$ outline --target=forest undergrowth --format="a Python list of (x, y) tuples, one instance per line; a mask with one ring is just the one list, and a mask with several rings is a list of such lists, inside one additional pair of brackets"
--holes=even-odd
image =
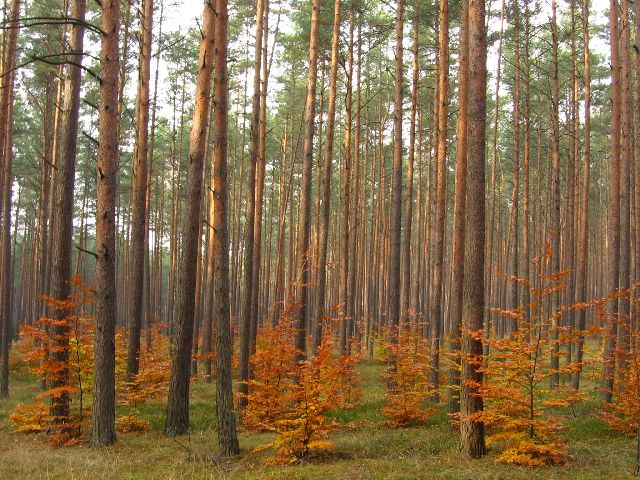
[[(264, 465), (269, 453), (251, 451), (274, 437), (270, 434), (240, 432), (241, 454), (238, 458), (221, 460), (217, 455), (215, 424), (214, 386), (197, 380), (192, 387), (190, 435), (173, 439), (162, 434), (166, 409), (163, 400), (149, 401), (138, 407), (138, 414), (151, 425), (151, 430), (143, 433), (121, 433), (117, 445), (103, 449), (92, 449), (85, 446), (53, 447), (43, 443), (37, 436), (13, 434), (8, 417), (18, 403), (25, 403), (37, 393), (37, 382), (28, 374), (13, 375), (14, 396), (0, 404), (0, 446), (4, 459), (0, 464), (0, 479), (196, 479), (322, 479), (529, 479), (617, 479), (632, 478), (635, 453), (635, 440), (611, 430), (598, 416), (597, 389), (595, 383), (584, 383), (587, 401), (552, 413), (565, 417), (569, 428), (562, 432), (570, 459), (568, 465), (536, 468), (505, 465), (497, 462), (497, 452), (491, 450), (482, 460), (463, 460), (458, 453), (458, 432), (450, 429), (445, 406), (436, 407), (435, 414), (422, 425), (404, 428), (386, 427), (384, 413), (385, 389), (379, 380), (384, 368), (378, 361), (366, 360), (358, 366), (363, 394), (357, 408), (334, 412), (337, 422), (350, 424), (350, 428), (333, 431), (328, 438), (337, 446), (334, 451), (318, 453), (295, 465), (277, 466)], [(120, 405), (118, 415), (127, 415), (128, 406)]]

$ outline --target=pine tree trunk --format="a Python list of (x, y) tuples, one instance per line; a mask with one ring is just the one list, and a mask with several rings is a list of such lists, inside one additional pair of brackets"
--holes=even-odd
[(143, 0), (140, 33), (140, 47), (136, 120), (136, 142), (133, 162), (133, 177), (130, 250), (129, 257), (130, 268), (129, 275), (128, 340), (127, 363), (127, 376), (130, 382), (137, 374), (139, 369), (140, 335), (143, 312), (144, 268), (147, 249), (145, 230), (147, 214), (146, 207), (148, 180), (148, 132), (150, 99), (151, 53), (153, 18), (153, 0)]
[[(240, 323), (240, 353), (239, 376), (239, 392), (244, 395), (248, 394), (248, 387), (246, 383), (249, 378), (249, 360), (251, 348), (251, 331), (253, 308), (252, 301), (254, 265), (255, 210), (256, 188), (256, 171), (259, 153), (259, 126), (261, 97), (260, 78), (262, 51), (263, 25), (264, 16), (263, 11), (264, 0), (257, 0), (256, 7), (256, 25), (254, 71), (249, 164), (249, 174), (247, 179), (245, 232), (244, 237), (244, 300), (242, 304)], [(246, 405), (247, 400), (245, 396), (241, 396), (239, 400), (240, 409)]]
[[(56, 182), (54, 187), (57, 191), (55, 197), (54, 214), (57, 220), (52, 235), (53, 243), (51, 253), (52, 265), (51, 288), (51, 298), (61, 301), (67, 300), (71, 292), (69, 282), (71, 274), (73, 231), (74, 192), (78, 126), (82, 70), (79, 66), (68, 65), (64, 88), (64, 101), (60, 143), (61, 149), (56, 168)], [(68, 365), (70, 324), (61, 323), (53, 327), (52, 339), (56, 347), (52, 352), (52, 357), (62, 365)], [(75, 63), (81, 66), (83, 57), (84, 26), (79, 23), (71, 27), (69, 50)], [(59, 397), (53, 397), (49, 414), (63, 423), (68, 421), (70, 398), (67, 393)], [(71, 16), (81, 22), (85, 20), (86, 0), (73, 0)], [(66, 369), (51, 383), (50, 388), (69, 386), (69, 373)], [(54, 320), (61, 321), (72, 312), (60, 309), (53, 309)]]
[[(608, 204), (607, 209), (607, 281), (606, 288), (608, 292), (615, 292), (619, 286), (621, 234), (620, 198), (621, 190), (620, 184), (621, 164), (621, 98), (619, 40), (618, 8), (616, 0), (611, 0), (609, 17), (610, 23), (611, 55), (611, 122), (610, 147), (611, 167)], [(606, 328), (603, 373), (601, 389), (601, 400), (605, 403), (610, 403), (613, 395), (613, 390), (616, 346), (617, 342), (617, 325), (618, 303), (614, 300), (607, 303), (607, 323)]]
[(96, 252), (95, 273), (96, 295), (96, 326), (94, 354), (94, 383), (91, 445), (97, 447), (110, 445), (116, 441), (115, 422), (115, 332), (117, 317), (115, 258), (116, 253), (115, 234), (116, 180), (118, 169), (118, 152), (119, 148), (118, 127), (120, 113), (118, 109), (119, 61), (119, 36), (120, 4), (119, 0), (107, 0), (103, 4), (101, 55), (102, 68), (102, 82), (100, 92), (99, 138), (97, 184), (96, 217)]
[(215, 7), (215, 58), (214, 98), (215, 110), (213, 122), (214, 143), (213, 208), (214, 247), (211, 253), (214, 257), (215, 270), (214, 275), (216, 307), (215, 315), (216, 331), (216, 364), (217, 368), (216, 385), (216, 401), (219, 450), (223, 456), (237, 455), (240, 451), (237, 437), (234, 411), (231, 363), (231, 355), (232, 339), (230, 322), (228, 209), (227, 150), (228, 102), (229, 80), (227, 66), (227, 31), (228, 23), (227, 0), (217, 0)]
[[(463, 284), (465, 256), (464, 252), (465, 236), (465, 222), (468, 140), (467, 135), (468, 99), (468, 79), (469, 29), (468, 0), (463, 0), (461, 16), (459, 70), (459, 87), (457, 130), (455, 196), (454, 217), (453, 221), (452, 272), (450, 315), (451, 330), (450, 335), (450, 352), (455, 354), (460, 348), (460, 342), (462, 331), (462, 306)], [(449, 413), (457, 413), (460, 407), (459, 400), (460, 372), (460, 357), (456, 355), (449, 371)]]
[[(589, 0), (583, 0), (582, 4), (584, 56), (583, 74), (584, 82), (584, 167), (582, 193), (582, 200), (579, 231), (579, 242), (577, 260), (576, 283), (576, 301), (581, 302), (587, 301), (588, 295), (588, 256), (589, 234), (589, 208), (590, 186), (590, 164), (591, 160), (590, 137), (591, 128), (590, 113), (591, 96), (590, 89), (591, 76), (590, 69), (589, 28)], [(576, 312), (576, 327), (578, 331), (575, 360), (580, 370), (573, 375), (572, 389), (578, 390), (580, 386), (580, 377), (582, 368), (584, 344), (584, 337), (583, 332), (586, 326), (586, 313), (583, 308)]]
[(340, 32), (341, 0), (335, 0), (331, 54), (327, 121), (327, 136), (322, 178), (322, 195), (319, 231), (318, 276), (318, 285), (316, 299), (316, 316), (313, 340), (314, 349), (318, 348), (322, 340), (324, 321), (326, 315), (325, 308), (327, 273), (327, 254), (329, 234), (329, 221), (331, 194), (331, 182), (333, 158), (336, 102), (338, 59)]
[[(485, 139), (486, 117), (486, 49), (485, 6), (484, 0), (469, 0), (469, 88), (467, 196), (466, 214), (465, 257), (462, 318), (464, 327), (471, 331), (482, 331), (483, 327), (484, 308), (485, 206)], [(479, 459), (485, 452), (484, 425), (481, 421), (476, 421), (465, 416), (476, 414), (483, 410), (483, 398), (476, 394), (475, 384), (482, 382), (482, 373), (478, 370), (483, 366), (478, 361), (483, 352), (482, 342), (466, 333), (463, 336), (463, 352), (467, 356), (463, 361), (461, 400), (461, 450), (464, 455)]]
[[(10, 237), (11, 227), (11, 214), (12, 184), (13, 180), (12, 167), (13, 93), (15, 75), (13, 71), (16, 59), (17, 28), (9, 30), (4, 47), (2, 86), (0, 94), (0, 165), (2, 165), (2, 174), (0, 180), (2, 184), (1, 201), (2, 210), (1, 255), (1, 295), (0, 314), (2, 318), (0, 323), (2, 329), (0, 337), (0, 397), (9, 397), (9, 354), (12, 338), (11, 300), (13, 283), (11, 276), (11, 241)], [(20, 14), (20, 0), (12, 0), (11, 7), (11, 22), (18, 22)]]
[(302, 168), (300, 211), (298, 222), (297, 251), (297, 264), (296, 279), (297, 285), (296, 298), (298, 303), (297, 330), (295, 340), (295, 346), (300, 352), (299, 357), (304, 358), (306, 354), (306, 339), (308, 319), (311, 312), (310, 297), (310, 261), (309, 257), (311, 250), (310, 234), (311, 218), (311, 189), (313, 157), (313, 147), (315, 123), (315, 101), (317, 77), (320, 0), (312, 0), (311, 22), (308, 75), (304, 122), (304, 146)]
[[(551, 192), (550, 219), (552, 235), (551, 244), (551, 275), (560, 273), (560, 244), (561, 229), (560, 224), (560, 142), (559, 119), (559, 85), (558, 62), (558, 38), (556, 14), (556, 1), (552, 0), (552, 17), (551, 21), (552, 41), (552, 136), (551, 180), (550, 184)], [(557, 388), (560, 382), (559, 367), (559, 335), (560, 319), (554, 316), (551, 327), (551, 365), (552, 373), (550, 379), (550, 385), (552, 389)], [(551, 312), (555, 312), (560, 307), (560, 292), (556, 292), (552, 295)]]
[(446, 163), (447, 147), (448, 91), (449, 54), (448, 47), (449, 38), (448, 33), (448, 0), (440, 0), (440, 12), (438, 70), (438, 87), (439, 91), (438, 102), (437, 131), (437, 177), (435, 223), (434, 253), (432, 294), (430, 308), (431, 363), (430, 380), (436, 390), (433, 400), (437, 400), (438, 396), (440, 357), (439, 353), (441, 332), (444, 321), (443, 314), (443, 281), (444, 245), (446, 225), (446, 208), (447, 198), (446, 191), (447, 167)]
[(215, 5), (212, 0), (205, 0), (202, 36), (200, 44), (196, 82), (196, 101), (189, 145), (189, 165), (186, 196), (186, 210), (190, 214), (184, 216), (182, 227), (182, 252), (179, 263), (175, 321), (176, 325), (169, 390), (165, 434), (173, 436), (187, 433), (189, 428), (189, 388), (195, 302), (196, 272), (198, 238), (200, 234), (200, 215), (202, 199), (202, 189), (209, 110), (211, 81), (213, 74)]

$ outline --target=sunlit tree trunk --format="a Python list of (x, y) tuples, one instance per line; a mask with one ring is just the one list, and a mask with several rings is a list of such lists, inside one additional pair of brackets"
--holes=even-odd
[(176, 436), (187, 433), (189, 426), (189, 387), (195, 301), (197, 241), (200, 234), (200, 216), (202, 197), (203, 172), (205, 157), (207, 131), (209, 120), (210, 89), (213, 72), (215, 7), (213, 0), (206, 0), (204, 4), (204, 16), (198, 63), (196, 82), (196, 101), (190, 138), (189, 155), (189, 165), (186, 195), (186, 211), (190, 213), (184, 216), (182, 227), (183, 232), (182, 251), (179, 264), (176, 303), (176, 331), (172, 353), (172, 362), (165, 430), (166, 435)]
[(240, 452), (237, 436), (233, 400), (231, 361), (231, 349), (232, 339), (230, 323), (229, 288), (229, 269), (228, 202), (227, 157), (228, 103), (229, 81), (227, 65), (228, 25), (227, 0), (217, 0), (215, 14), (215, 73), (214, 96), (215, 110), (213, 122), (214, 142), (213, 209), (214, 246), (212, 254), (215, 258), (215, 286), (216, 310), (215, 314), (216, 332), (216, 365), (217, 369), (216, 384), (216, 401), (219, 451), (224, 456), (236, 455)]
[[(448, 0), (440, 0), (439, 52), (437, 68), (438, 80), (438, 110), (436, 136), (437, 140), (436, 151), (437, 172), (436, 181), (436, 204), (434, 234), (433, 275), (432, 294), (430, 307), (431, 337), (431, 361), (430, 381), (437, 390), (439, 383), (440, 356), (439, 352), (441, 331), (444, 320), (443, 315), (443, 297), (444, 245), (446, 225), (447, 179), (447, 167), (446, 163), (447, 147), (448, 87), (449, 53), (448, 44), (449, 40), (448, 29)], [(438, 398), (436, 393), (433, 398)]]

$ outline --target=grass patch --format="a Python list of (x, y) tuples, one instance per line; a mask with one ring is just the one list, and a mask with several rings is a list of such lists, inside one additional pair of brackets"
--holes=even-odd
[[(567, 417), (570, 428), (564, 433), (573, 462), (569, 466), (535, 469), (496, 464), (494, 452), (480, 460), (465, 460), (458, 455), (458, 434), (448, 426), (446, 414), (441, 409), (423, 426), (399, 429), (386, 427), (381, 409), (384, 404), (384, 389), (381, 382), (382, 366), (376, 362), (366, 360), (359, 368), (362, 375), (364, 391), (361, 404), (356, 409), (334, 412), (333, 417), (342, 423), (353, 423), (354, 427), (335, 432), (330, 436), (337, 448), (337, 452), (310, 459), (299, 465), (274, 467), (263, 465), (268, 453), (252, 454), (251, 450), (272, 438), (267, 434), (239, 434), (243, 454), (231, 460), (221, 460), (216, 456), (215, 393), (213, 385), (200, 382), (191, 385), (191, 435), (172, 440), (162, 434), (165, 417), (164, 398), (139, 405), (140, 416), (151, 424), (152, 431), (141, 434), (120, 434), (116, 446), (95, 450), (84, 446), (69, 448), (53, 448), (45, 445), (38, 436), (13, 435), (7, 418), (17, 404), (29, 402), (39, 390), (34, 377), (12, 375), (10, 398), (0, 401), (0, 479), (154, 479), (284, 479), (290, 480), (305, 479), (393, 479), (453, 479), (457, 480), (510, 479), (518, 480), (557, 479), (629, 479), (634, 469), (635, 441), (608, 429), (605, 423), (596, 417), (597, 403), (593, 400), (561, 412)], [(126, 412), (126, 407), (118, 407), (119, 411)]]

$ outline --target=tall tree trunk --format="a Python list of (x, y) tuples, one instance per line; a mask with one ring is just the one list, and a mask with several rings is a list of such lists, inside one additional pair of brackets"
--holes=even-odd
[(254, 311), (252, 301), (254, 265), (255, 210), (256, 188), (256, 171), (259, 153), (259, 129), (261, 94), (260, 81), (262, 60), (263, 21), (264, 17), (263, 10), (264, 0), (256, 0), (256, 23), (255, 46), (254, 73), (252, 107), (250, 147), (249, 158), (249, 172), (247, 180), (246, 205), (246, 216), (244, 242), (244, 299), (242, 306), (240, 324), (240, 353), (239, 376), (239, 391), (241, 395), (239, 401), (240, 409), (247, 404), (246, 396), (248, 392), (249, 366), (249, 360), (251, 348), (251, 326), (253, 322), (252, 316)]
[(233, 395), (231, 361), (231, 349), (232, 339), (230, 322), (228, 209), (227, 150), (228, 102), (229, 80), (227, 66), (227, 33), (228, 23), (227, 0), (217, 0), (215, 12), (215, 69), (214, 100), (215, 108), (213, 128), (214, 132), (214, 171), (213, 180), (214, 242), (212, 254), (215, 258), (215, 293), (216, 303), (215, 322), (217, 327), (216, 344), (217, 355), (216, 360), (217, 371), (216, 382), (216, 405), (218, 429), (218, 440), (220, 453), (224, 456), (237, 455), (239, 450), (233, 406)]
[(447, 167), (446, 163), (447, 147), (448, 89), (449, 54), (448, 47), (448, 0), (440, 0), (439, 52), (437, 69), (439, 96), (438, 95), (437, 138), (437, 174), (434, 251), (432, 295), (430, 308), (431, 334), (431, 361), (430, 380), (436, 390), (433, 398), (437, 399), (438, 395), (440, 357), (439, 353), (441, 330), (444, 322), (442, 301), (443, 283), (444, 245), (446, 225), (446, 208), (447, 198), (446, 191)]
[(338, 59), (340, 32), (341, 0), (335, 0), (332, 40), (327, 121), (327, 136), (322, 178), (322, 198), (319, 230), (318, 283), (316, 298), (316, 317), (313, 341), (316, 350), (322, 341), (324, 321), (326, 315), (325, 308), (327, 273), (327, 251), (329, 235), (329, 221), (331, 194), (331, 182), (333, 158), (336, 102)]
[(308, 79), (305, 108), (304, 125), (304, 147), (302, 169), (300, 212), (298, 220), (299, 231), (297, 241), (297, 270), (296, 274), (297, 288), (296, 296), (298, 304), (297, 330), (295, 340), (295, 346), (300, 352), (301, 357), (306, 356), (306, 339), (308, 320), (311, 309), (309, 304), (310, 298), (310, 265), (309, 256), (311, 252), (310, 232), (311, 222), (311, 182), (313, 159), (313, 146), (315, 123), (315, 102), (317, 75), (320, 0), (312, 0), (311, 23), (309, 51)]
[[(582, 23), (584, 57), (583, 62), (584, 94), (584, 165), (579, 234), (579, 240), (576, 277), (576, 302), (587, 302), (588, 294), (588, 256), (589, 234), (589, 208), (590, 186), (590, 136), (591, 128), (590, 113), (591, 95), (590, 84), (591, 78), (589, 40), (589, 0), (582, 0)], [(576, 312), (576, 325), (578, 332), (575, 361), (580, 370), (574, 373), (572, 387), (577, 391), (580, 386), (580, 378), (583, 360), (584, 340), (584, 332), (586, 325), (586, 312), (581, 309)]]
[(116, 252), (115, 235), (116, 180), (118, 169), (118, 152), (119, 148), (118, 127), (120, 113), (118, 109), (119, 61), (119, 36), (120, 0), (103, 1), (102, 36), (101, 47), (102, 79), (100, 95), (99, 135), (96, 213), (96, 252), (95, 273), (96, 295), (95, 315), (96, 319), (93, 406), (91, 445), (96, 447), (110, 445), (116, 441), (115, 422), (115, 331), (117, 316), (115, 261)]
[(254, 355), (256, 348), (258, 318), (260, 314), (260, 286), (262, 259), (262, 231), (264, 199), (266, 156), (266, 123), (267, 119), (266, 102), (268, 83), (268, 57), (267, 53), (269, 30), (268, 26), (269, 8), (269, 0), (263, 0), (264, 4), (263, 20), (262, 67), (259, 117), (258, 136), (258, 152), (256, 170), (255, 210), (254, 223), (253, 269), (252, 286), (250, 294), (252, 309), (250, 331), (250, 352)]
[(200, 44), (196, 82), (196, 101), (189, 145), (189, 165), (186, 198), (186, 210), (190, 214), (184, 216), (182, 227), (182, 252), (179, 265), (176, 304), (176, 332), (174, 342), (165, 431), (167, 435), (174, 436), (187, 433), (189, 426), (189, 395), (190, 369), (195, 301), (196, 267), (197, 248), (200, 231), (203, 173), (209, 117), (210, 90), (213, 71), (215, 24), (215, 6), (212, 0), (205, 0), (202, 36)]
[[(610, 292), (615, 292), (619, 286), (621, 231), (620, 205), (621, 145), (621, 98), (619, 40), (618, 9), (616, 0), (611, 0), (609, 17), (610, 27), (611, 71), (611, 120), (610, 149), (610, 162), (611, 166), (609, 192), (607, 208), (607, 257), (608, 263), (606, 288)], [(605, 403), (611, 403), (613, 394), (615, 355), (617, 340), (617, 325), (618, 303), (614, 300), (607, 303), (607, 326), (604, 356), (603, 375), (601, 387), (601, 400)]]
[[(459, 96), (458, 103), (456, 161), (455, 200), (453, 225), (452, 274), (450, 316), (451, 331), (450, 336), (450, 352), (454, 353), (460, 349), (460, 342), (462, 331), (462, 309), (464, 264), (465, 222), (468, 140), (467, 135), (469, 58), (469, 17), (468, 12), (469, 0), (463, 0), (461, 16), (459, 70)], [(456, 355), (449, 371), (449, 413), (455, 413), (459, 412), (460, 358)]]
[(353, 7), (349, 14), (349, 40), (347, 54), (345, 104), (344, 145), (343, 170), (343, 205), (342, 228), (342, 268), (340, 274), (340, 288), (344, 305), (343, 311), (344, 315), (339, 327), (339, 348), (341, 355), (347, 353), (350, 334), (349, 328), (352, 300), (349, 288), (349, 271), (354, 266), (351, 257), (354, 253), (350, 251), (350, 239), (352, 226), (351, 216), (352, 165), (353, 91), (354, 34), (355, 28)]
[[(2, 318), (1, 325), (2, 329), (0, 339), (0, 397), (9, 397), (9, 352), (12, 339), (11, 328), (12, 323), (11, 312), (11, 301), (13, 282), (11, 275), (11, 238), (10, 240), (12, 185), (13, 180), (12, 169), (13, 93), (15, 74), (14, 69), (16, 58), (17, 28), (9, 29), (4, 47), (2, 90), (0, 94), (0, 163), (2, 170), (0, 181), (3, 185), (1, 195), (2, 208), (1, 257), (1, 295), (0, 314)], [(18, 23), (20, 12), (20, 0), (12, 0), (10, 18), (14, 24)]]
[(153, 0), (142, 0), (142, 17), (140, 31), (140, 47), (137, 100), (136, 119), (136, 142), (134, 155), (131, 224), (130, 252), (129, 256), (130, 270), (129, 277), (128, 340), (127, 363), (127, 376), (130, 381), (137, 375), (139, 368), (140, 336), (143, 311), (144, 269), (147, 248), (145, 230), (147, 214), (146, 207), (148, 180), (148, 135), (150, 92), (152, 32), (153, 24)]
[[(510, 272), (515, 278), (519, 278), (519, 208), (521, 139), (520, 134), (520, 102), (521, 96), (520, 92), (521, 86), (520, 38), (520, 13), (518, 0), (514, 1), (514, 27), (515, 31), (514, 40), (515, 57), (514, 76), (513, 99), (514, 106), (513, 111), (514, 144), (513, 151), (513, 185), (512, 206), (513, 240), (510, 253), (509, 266)], [(519, 281), (511, 281), (509, 291), (509, 301), (505, 307), (509, 309), (519, 307)], [(513, 321), (510, 327), (512, 331), (518, 330), (518, 326), (517, 322)]]
[[(558, 37), (556, 11), (556, 1), (552, 0), (551, 6), (552, 10), (551, 28), (552, 36), (552, 139), (551, 146), (552, 150), (551, 167), (551, 193), (550, 220), (552, 233), (551, 274), (555, 275), (560, 272), (560, 237), (561, 233), (560, 226), (560, 142), (559, 119), (559, 90), (558, 57)], [(551, 365), (552, 373), (550, 379), (551, 389), (558, 387), (560, 378), (559, 373), (559, 332), (560, 320), (554, 315), (552, 320), (551, 333)], [(551, 311), (555, 312), (560, 306), (560, 295), (558, 291), (552, 294)]]
[[(403, 33), (405, 4), (403, 0), (396, 1), (395, 46), (395, 72), (394, 95), (393, 140), (393, 157), (390, 196), (389, 250), (387, 263), (388, 313), (388, 323), (390, 330), (390, 341), (396, 344), (400, 321), (401, 311), (400, 282), (402, 211), (402, 151), (403, 147), (402, 136), (402, 123), (403, 77), (404, 73), (403, 62)], [(391, 361), (396, 362), (392, 357)]]
[[(462, 317), (464, 327), (470, 331), (482, 331), (483, 327), (484, 308), (485, 206), (485, 139), (486, 117), (486, 45), (485, 4), (484, 0), (469, 0), (469, 62), (468, 169), (466, 217), (465, 258)], [(461, 450), (464, 455), (479, 459), (485, 452), (484, 424), (468, 417), (483, 410), (483, 399), (477, 392), (477, 387), (482, 381), (481, 364), (478, 360), (483, 352), (482, 341), (464, 332), (463, 337), (463, 362), (461, 398)]]
[[(59, 301), (67, 300), (71, 292), (69, 282), (71, 274), (73, 231), (74, 192), (80, 95), (82, 71), (84, 28), (81, 22), (71, 26), (69, 50), (75, 65), (67, 65), (67, 75), (64, 81), (64, 100), (60, 142), (61, 148), (60, 155), (56, 167), (57, 171), (55, 187), (57, 191), (55, 195), (54, 215), (57, 219), (52, 234), (53, 243), (51, 252), (52, 256), (51, 297)], [(53, 327), (52, 339), (55, 346), (52, 350), (52, 357), (62, 365), (67, 365), (69, 358), (69, 343), (70, 325), (62, 322), (71, 311), (56, 308), (52, 310), (55, 320), (60, 322)], [(59, 397), (53, 397), (50, 409), (50, 415), (64, 423), (68, 422), (70, 398), (66, 393)], [(71, 17), (84, 23), (86, 9), (86, 0), (74, 0), (72, 4)], [(64, 387), (69, 385), (69, 371), (65, 368), (51, 383), (50, 388)]]
[(409, 148), (407, 178), (407, 189), (405, 201), (405, 233), (403, 247), (403, 267), (402, 314), (407, 316), (410, 306), (410, 291), (412, 290), (411, 269), (411, 247), (413, 214), (414, 166), (416, 148), (415, 144), (416, 128), (416, 121), (419, 101), (418, 97), (419, 93), (419, 27), (419, 2), (415, 0), (414, 5), (413, 34), (413, 51), (412, 74), (411, 107), (411, 117), (409, 135)]
[[(620, 5), (621, 12), (620, 21), (621, 30), (620, 35), (621, 43), (620, 47), (621, 85), (621, 144), (620, 167), (620, 255), (619, 289), (624, 292), (628, 290), (630, 285), (631, 248), (630, 243), (631, 226), (630, 221), (630, 187), (632, 152), (632, 138), (633, 134), (631, 80), (629, 0), (621, 0)], [(621, 352), (629, 350), (630, 304), (628, 295), (624, 295), (619, 298), (619, 314), (621, 327), (618, 331), (618, 345)]]

